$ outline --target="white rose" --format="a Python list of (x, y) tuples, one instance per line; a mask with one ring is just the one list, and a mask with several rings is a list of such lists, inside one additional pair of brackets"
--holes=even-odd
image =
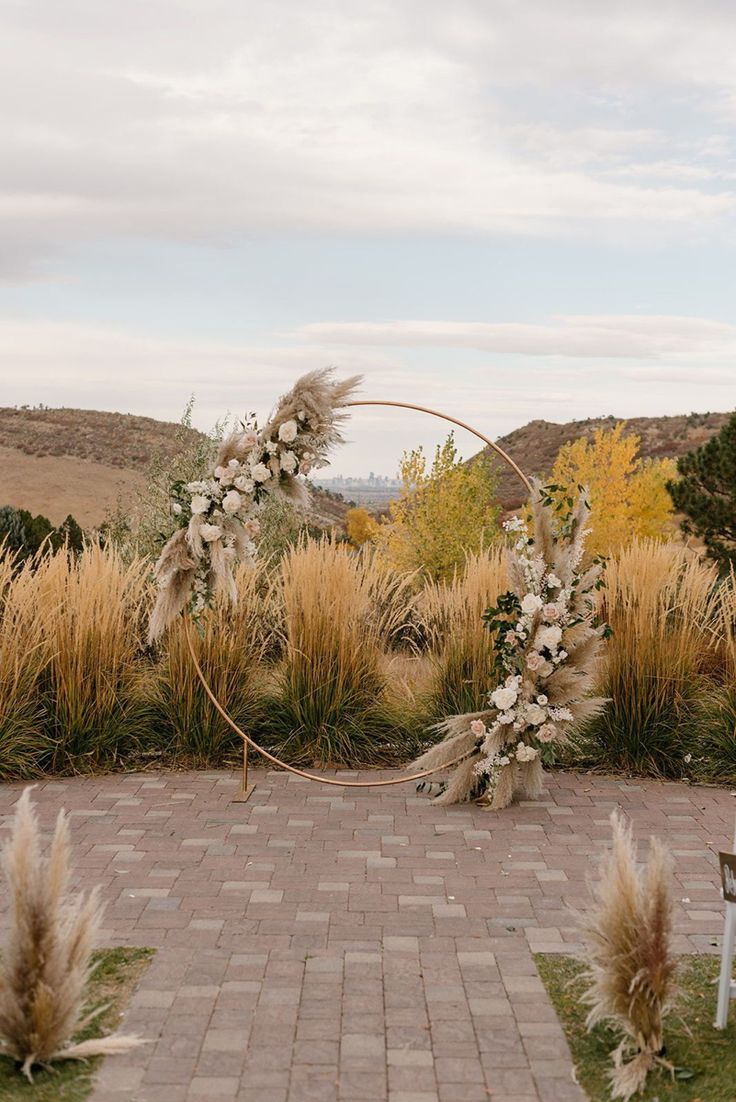
[(228, 466), (232, 471), (236, 469), (240, 466), (239, 459), (234, 458), (229, 461)]
[(242, 500), (237, 491), (231, 489), (224, 497), (222, 503), (222, 507), (225, 512), (231, 515), (237, 513), (241, 506)]
[(543, 724), (547, 716), (545, 709), (544, 709), (537, 704), (532, 703), (527, 707), (525, 715), (528, 722), (535, 726)]
[(235, 478), (234, 483), (238, 490), (248, 493), (252, 493), (254, 489), (254, 484), (253, 480), (248, 478), (244, 475), (241, 475)]
[(289, 443), (296, 439), (298, 429), (296, 421), (290, 420), (283, 423), (279, 428), (278, 433), (278, 437), (282, 442)]
[(252, 468), (251, 472), (252, 478), (255, 482), (262, 483), (271, 478), (271, 472), (267, 466), (262, 463), (258, 463)]
[(191, 500), (191, 511), (193, 515), (204, 514), (209, 508), (211, 503), (209, 498), (202, 494), (197, 494), (195, 493)]
[(226, 468), (221, 466), (217, 466), (214, 471), (214, 477), (219, 480), (226, 472)]
[(551, 587), (557, 588), (561, 588), (563, 583), (561, 581), (554, 573), (550, 573), (547, 578), (547, 585)]
[(484, 736), (486, 733), (486, 727), (482, 720), (476, 719), (471, 722), (470, 727), (471, 733), (478, 737)]
[(562, 638), (562, 631), (560, 627), (556, 625), (551, 625), (543, 628), (537, 632), (535, 639), (535, 646), (539, 649), (546, 648), (552, 651), (556, 650)]
[(509, 687), (503, 687), (494, 691), (491, 695), (491, 699), (495, 707), (500, 711), (505, 711), (511, 708), (516, 703), (517, 695), (515, 688)]
[(538, 752), (535, 748), (525, 745), (522, 741), (517, 745), (516, 756), (517, 761), (522, 762), (528, 762), (533, 761), (537, 756)]
[(541, 706), (547, 705), (548, 701), (548, 697), (544, 694), (539, 694), (536, 699), (537, 703)]
[(552, 741), (556, 738), (557, 734), (556, 728), (551, 724), (547, 723), (539, 728), (536, 735), (539, 740), (544, 743), (548, 743)]
[(205, 542), (213, 542), (219, 539), (222, 535), (222, 530), (219, 525), (203, 523), (199, 528), (200, 535)]
[(542, 608), (543, 602), (541, 598), (538, 595), (530, 593), (524, 596), (521, 603), (522, 613), (529, 615), (533, 614)]
[(298, 463), (296, 455), (290, 451), (285, 451), (280, 458), (281, 469), (287, 473), (292, 473), (296, 470)]

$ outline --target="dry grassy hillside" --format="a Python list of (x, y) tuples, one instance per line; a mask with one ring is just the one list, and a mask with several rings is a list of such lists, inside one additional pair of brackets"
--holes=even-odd
[[(45, 515), (57, 525), (70, 513), (85, 527), (98, 526), (119, 502), (131, 502), (144, 484), (145, 472), (154, 458), (161, 455), (173, 457), (180, 448), (182, 436), (201, 437), (196, 430), (183, 429), (181, 425), (139, 416), (102, 411), (69, 409), (0, 408), (0, 505), (9, 504)], [(346, 508), (341, 502), (315, 492), (312, 522), (324, 526), (338, 524)]]
[[(156, 455), (175, 455), (183, 432), (199, 436), (195, 430), (183, 430), (180, 425), (139, 416), (91, 410), (0, 408), (0, 504), (11, 504), (42, 513), (58, 524), (71, 512), (86, 528), (102, 523), (108, 509), (114, 508), (119, 500), (130, 501), (143, 483), (145, 470)], [(619, 423), (612, 417), (561, 423), (535, 420), (499, 439), (499, 443), (527, 474), (547, 475), (562, 444)], [(643, 457), (676, 457), (694, 449), (718, 431), (730, 415), (725, 413), (694, 414), (654, 418), (643, 417), (624, 421), (627, 430), (640, 436)], [(315, 490), (311, 520), (325, 528), (340, 523), (346, 509), (346, 503)], [(499, 473), (500, 498), (506, 509), (518, 506), (522, 498), (517, 478), (503, 466)]]
[[(591, 437), (597, 428), (610, 429), (622, 422), (627, 431), (640, 437), (640, 455), (645, 458), (678, 457), (699, 446), (720, 430), (729, 417), (729, 413), (693, 413), (686, 415), (621, 419), (612, 417), (557, 423), (535, 420), (499, 439), (499, 443), (527, 475), (548, 476), (561, 445), (584, 436)], [(505, 508), (515, 508), (522, 502), (522, 492), (518, 479), (501, 463), (499, 477), (500, 496)]]

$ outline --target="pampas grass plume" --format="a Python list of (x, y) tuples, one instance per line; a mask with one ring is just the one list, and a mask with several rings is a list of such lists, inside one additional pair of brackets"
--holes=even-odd
[(92, 972), (91, 955), (104, 910), (96, 888), (87, 895), (69, 893), (69, 829), (65, 813), (60, 811), (48, 855), (42, 857), (39, 825), (28, 787), (17, 802), (12, 833), (2, 852), (2, 864), (9, 896), (9, 929), (0, 960), (0, 1051), (22, 1065), (22, 1071), (30, 1082), (34, 1066), (49, 1066), (53, 1061), (122, 1052), (144, 1042), (134, 1036), (116, 1035), (74, 1043), (72, 1038), (104, 1008), (84, 1014), (87, 984)]
[(651, 1069), (657, 1064), (668, 1066), (662, 1057), (664, 1020), (673, 1000), (676, 964), (671, 945), (672, 915), (671, 887), (673, 858), (662, 842), (652, 837), (647, 864), (639, 867), (631, 827), (617, 810), (611, 814), (613, 848), (601, 863), (600, 878), (593, 890), (595, 906), (581, 921), (586, 942), (585, 959), (588, 987), (583, 1000), (589, 1007), (588, 1028), (605, 1021), (622, 1034), (621, 1043), (612, 1054), (614, 1066), (610, 1074), (612, 1098), (627, 1100), (641, 1090)]

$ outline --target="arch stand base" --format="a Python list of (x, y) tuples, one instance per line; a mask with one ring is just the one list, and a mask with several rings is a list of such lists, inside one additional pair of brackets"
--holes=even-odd
[(234, 797), (231, 802), (238, 803), (243, 803), (247, 802), (255, 789), (256, 785), (253, 783), (249, 783), (249, 778), (248, 743), (243, 740), (243, 759), (240, 788)]

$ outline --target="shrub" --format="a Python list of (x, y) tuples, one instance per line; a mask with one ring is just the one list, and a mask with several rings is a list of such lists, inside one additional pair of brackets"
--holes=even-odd
[(40, 619), (36, 614), (35, 579), (29, 564), (19, 568), (15, 559), (6, 548), (0, 552), (0, 780), (30, 776), (37, 770), (43, 747), (44, 706), (40, 691), (40, 680), (48, 659)]
[(581, 744), (594, 760), (609, 767), (674, 776), (680, 775), (690, 744), (695, 706), (715, 659), (714, 643), (717, 639), (718, 605), (715, 568), (705, 565), (686, 549), (650, 541), (639, 541), (612, 559), (607, 568), (603, 616), (612, 627), (599, 692), (610, 699), (604, 711), (584, 728)]
[(398, 570), (416, 572), (423, 577), (435, 580), (451, 580), (456, 570), (462, 568), (466, 553), (480, 550), (498, 531), (499, 508), (494, 502), (496, 482), (490, 457), (484, 452), (466, 464), (458, 457), (452, 432), (445, 443), (437, 447), (430, 471), (422, 447), (403, 455), (400, 468), (402, 484), (399, 498), (389, 504), (390, 520), (380, 525), (373, 538), (389, 563)]
[(391, 605), (381, 611), (376, 607), (376, 593), (402, 595), (401, 586), (381, 588), (373, 565), (366, 566), (360, 558), (325, 538), (319, 541), (309, 541), (287, 554), (281, 565), (280, 594), (284, 620), (284, 657), (277, 675), (277, 689), (269, 700), (267, 728), (280, 753), (297, 762), (324, 764), (386, 764), (406, 758), (407, 726), (391, 699), (385, 671), (383, 645), (397, 614)]
[[(261, 702), (265, 689), (263, 659), (270, 645), (273, 626), (269, 619), (270, 596), (266, 569), (261, 566), (254, 568), (242, 567), (237, 571), (238, 601), (234, 607), (220, 603), (208, 619), (202, 636), (191, 626), (190, 633), (203, 672), (219, 701), (235, 721), (246, 730), (252, 731), (261, 714)], [(207, 696), (193, 666), (182, 623), (180, 619), (168, 632), (160, 659), (152, 674), (151, 702), (155, 744), (165, 757), (190, 766), (220, 766), (242, 747), (242, 742), (216, 710)]]
[(723, 566), (736, 565), (736, 413), (734, 413), (718, 433), (699, 448), (677, 460), (677, 469), (680, 479), (668, 482), (668, 488), (677, 509), (686, 514), (682, 526), (685, 533), (694, 533), (703, 538), (709, 555)]
[(494, 651), (492, 638), (482, 619), (483, 613), (508, 586), (503, 553), (499, 548), (469, 554), (462, 569), (458, 571), (450, 582), (427, 582), (419, 597), (419, 617), (423, 635), (432, 657), (434, 674), (427, 707), (433, 719), (480, 710), (486, 706), (486, 695), (493, 686)]
[(149, 723), (139, 689), (138, 657), (141, 623), (147, 586), (145, 565), (138, 559), (124, 566), (117, 551), (92, 544), (76, 559), (68, 550), (42, 556), (35, 566), (35, 612), (43, 638), (46, 661), (40, 684), (45, 708), (46, 765), (53, 771), (94, 769), (119, 762), (148, 739)]

